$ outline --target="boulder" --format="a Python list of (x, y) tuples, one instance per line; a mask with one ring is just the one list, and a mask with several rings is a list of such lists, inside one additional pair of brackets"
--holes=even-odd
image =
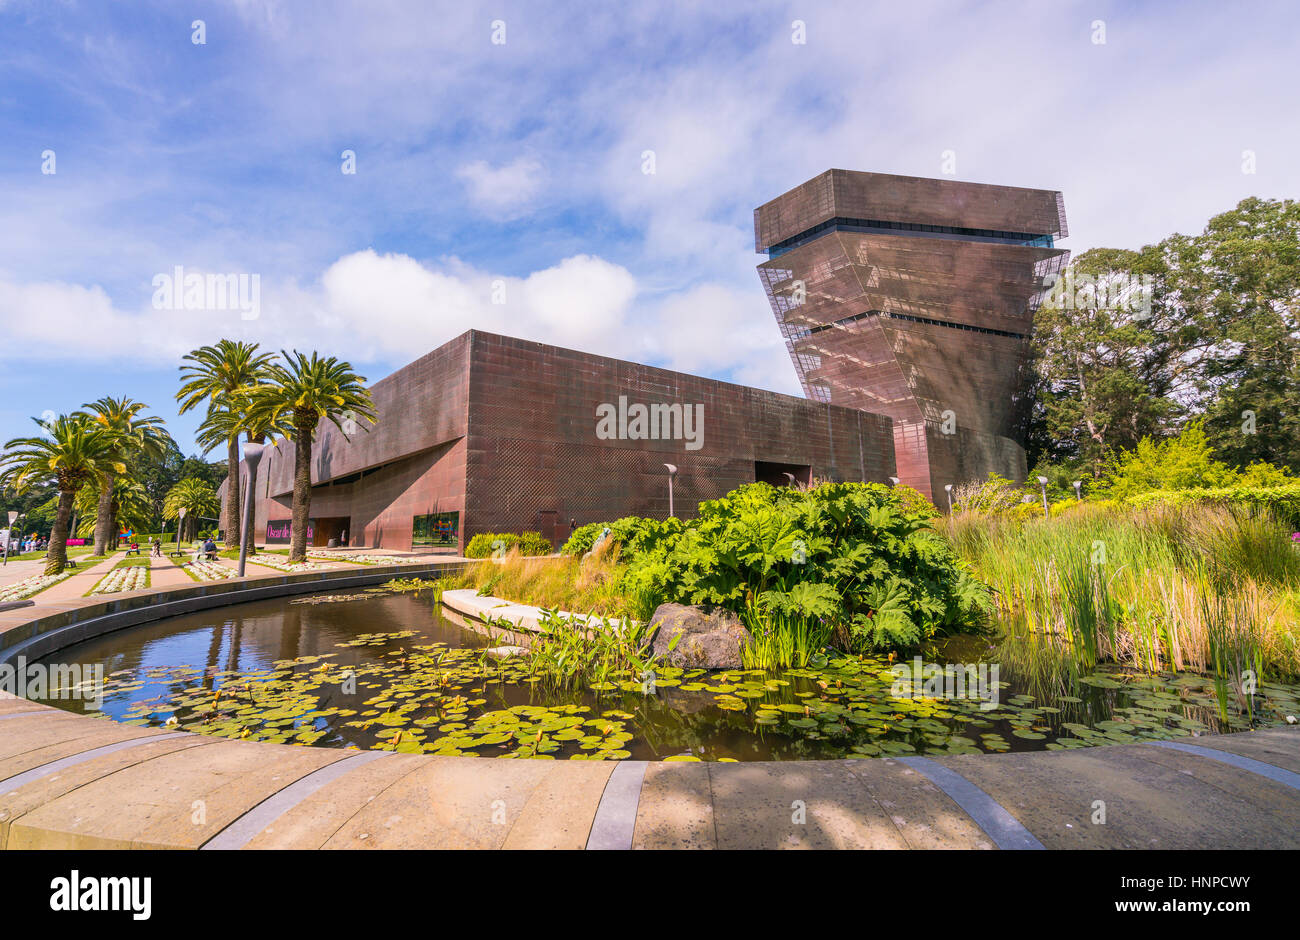
[[(668, 665), (682, 668), (729, 669), (742, 669), (741, 650), (751, 637), (735, 614), (722, 609), (708, 611), (701, 607), (669, 603), (657, 608), (649, 624), (654, 637), (652, 647), (654, 654)], [(670, 651), (670, 644), (680, 633), (681, 637)]]

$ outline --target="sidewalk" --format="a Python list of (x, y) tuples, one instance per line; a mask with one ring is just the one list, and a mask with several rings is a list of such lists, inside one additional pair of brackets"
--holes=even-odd
[(112, 567), (121, 558), (120, 554), (96, 561), (84, 561), (80, 558), (76, 559), (78, 563), (77, 569), (64, 569), (74, 571), (70, 576), (35, 595), (30, 598), (38, 604), (55, 603), (82, 598)]

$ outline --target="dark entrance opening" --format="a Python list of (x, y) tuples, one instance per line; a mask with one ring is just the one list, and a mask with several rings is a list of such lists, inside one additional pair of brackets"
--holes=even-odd
[(806, 487), (810, 484), (811, 476), (811, 466), (803, 465), (755, 461), (755, 479), (759, 482), (766, 482), (776, 486), (790, 486), (795, 484)]
[(313, 547), (328, 547), (332, 539), (335, 546), (346, 545), (351, 536), (350, 531), (350, 517), (323, 517), (313, 520), (314, 528), (312, 532), (310, 542)]

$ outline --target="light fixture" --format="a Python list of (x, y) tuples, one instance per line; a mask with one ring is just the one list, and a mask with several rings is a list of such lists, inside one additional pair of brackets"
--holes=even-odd
[(1045, 518), (1050, 516), (1047, 493), (1047, 485), (1048, 479), (1044, 476), (1038, 476), (1037, 478), (1040, 484), (1042, 492), (1042, 497), (1045, 515)]
[(240, 543), (240, 551), (237, 576), (243, 577), (245, 573), (247, 551), (252, 537), (251, 533), (253, 517), (253, 504), (258, 467), (264, 451), (264, 445), (252, 442), (246, 442), (243, 447), (245, 463), (248, 469), (248, 481), (245, 488), (245, 501)]
[(669, 476), (669, 516), (674, 517), (673, 492), (673, 484), (674, 478), (679, 469), (674, 465), (669, 463), (662, 464), (667, 468)]
[(948, 495), (949, 514), (952, 515), (953, 509), (952, 496), (953, 484), (949, 483), (944, 488)]
[(1072, 485), (1076, 493), (1076, 499), (1081, 502), (1081, 490), (1082, 480), (1077, 480), (1073, 481)]

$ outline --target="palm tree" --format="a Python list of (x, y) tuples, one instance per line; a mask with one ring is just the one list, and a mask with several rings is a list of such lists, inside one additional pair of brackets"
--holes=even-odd
[(0, 458), (0, 483), (11, 485), (20, 492), (44, 483), (55, 482), (58, 493), (57, 514), (50, 538), (45, 575), (60, 574), (66, 565), (66, 541), (75, 496), (84, 484), (110, 472), (120, 474), (126, 469), (117, 452), (117, 443), (85, 414), (60, 415), (52, 421), (33, 419), (43, 430), (44, 436), (13, 439), (5, 443), (5, 452)]
[[(186, 510), (186, 516), (190, 523), (186, 527), (187, 531), (197, 524), (198, 516), (214, 513), (219, 507), (219, 499), (214, 489), (205, 481), (191, 477), (180, 481), (168, 491), (164, 499), (164, 507), (163, 511), (165, 519), (179, 518), (181, 509)], [(185, 533), (180, 532), (178, 523), (178, 538), (188, 538)]]
[(308, 357), (296, 351), (292, 355), (282, 350), (283, 364), (276, 362), (269, 368), (269, 381), (250, 390), (249, 420), (267, 427), (288, 426), (295, 446), (295, 467), (291, 522), (290, 562), (303, 561), (306, 556), (306, 540), (311, 498), (311, 466), (313, 435), (322, 418), (330, 421), (348, 438), (340, 417), (374, 419), (373, 403), (364, 378), (354, 373), (350, 364), (332, 357), (321, 358), (314, 352)]
[[(267, 412), (251, 413), (247, 390), (240, 390), (222, 396), (211, 405), (203, 421), (197, 429), (196, 440), (206, 453), (221, 443), (226, 443), (244, 433), (248, 442), (262, 444), (269, 438), (274, 445), (277, 437), (286, 437), (290, 429), (286, 423), (281, 423), (277, 417)], [(255, 539), (249, 539), (249, 554), (256, 554)], [(237, 505), (236, 512), (242, 511)]]
[[(144, 486), (137, 480), (131, 478), (129, 473), (114, 475), (109, 506), (112, 522), (111, 531), (122, 524), (136, 531), (146, 531), (155, 518), (155, 506)], [(74, 498), (74, 511), (80, 522), (78, 529), (88, 524), (98, 533), (102, 494), (97, 486), (84, 485)], [(70, 537), (77, 538), (77, 532), (71, 532)]]
[[(273, 356), (269, 354), (257, 355), (258, 345), (223, 339), (214, 346), (204, 346), (182, 357), (189, 363), (181, 366), (182, 385), (176, 396), (182, 414), (206, 401), (209, 410), (243, 404), (246, 399), (230, 397), (237, 391), (264, 381)], [(227, 467), (226, 498), (221, 510), (221, 521), (227, 547), (237, 546), (239, 542), (239, 523), (238, 428), (232, 428), (227, 443)]]
[[(147, 407), (144, 403), (125, 398), (104, 397), (96, 401), (83, 405), (89, 416), (114, 444), (119, 459), (124, 461), (134, 456), (157, 458), (165, 451), (169, 436), (162, 426), (164, 422), (155, 416), (142, 416), (141, 412)], [(116, 546), (117, 516), (113, 509), (115, 473), (109, 470), (98, 478), (98, 500), (95, 508), (94, 555), (106, 554), (110, 538)], [(79, 508), (79, 513), (84, 520), (90, 515)]]

